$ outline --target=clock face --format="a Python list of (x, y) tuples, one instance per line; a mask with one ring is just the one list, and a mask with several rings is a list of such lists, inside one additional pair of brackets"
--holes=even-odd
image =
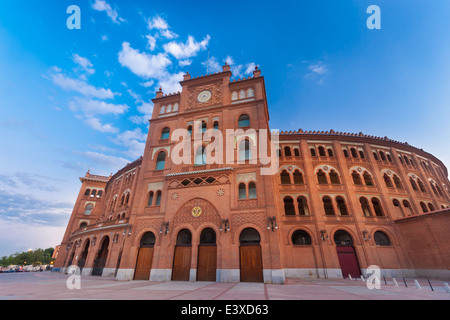
[(200, 92), (197, 98), (199, 102), (203, 102), (202, 103), (210, 100), (212, 95), (210, 91), (206, 90), (201, 92)]

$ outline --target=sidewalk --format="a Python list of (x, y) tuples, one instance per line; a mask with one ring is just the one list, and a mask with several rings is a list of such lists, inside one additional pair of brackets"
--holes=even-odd
[(345, 279), (289, 279), (285, 285), (281, 285), (257, 283), (227, 283), (205, 282), (163, 282), (133, 281), (121, 282), (111, 278), (81, 276), (81, 289), (68, 289), (66, 282), (69, 276), (58, 273), (44, 272), (29, 273), (22, 273), (0, 274), (0, 300), (70, 300), (74, 299), (91, 300), (229, 300), (450, 300), (450, 293), (446, 293), (443, 287), (435, 286), (434, 291), (424, 286), (420, 289), (413, 287), (395, 286), (391, 284), (385, 285), (383, 281), (380, 289), (367, 289), (365, 282)]

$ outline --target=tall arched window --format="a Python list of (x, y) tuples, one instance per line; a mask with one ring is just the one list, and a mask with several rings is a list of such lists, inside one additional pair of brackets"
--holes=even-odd
[(385, 161), (386, 161), (386, 157), (384, 152), (382, 151), (379, 152), (379, 153), (382, 160)]
[(372, 203), (376, 216), (382, 216), (384, 215), (383, 212), (380, 201), (376, 198), (372, 198)]
[(429, 203), (428, 206), (430, 210), (431, 211), (435, 211), (435, 209), (432, 203)]
[(251, 160), (252, 158), (251, 148), (250, 141), (247, 139), (243, 139), (239, 144), (239, 160)]
[(368, 200), (366, 198), (362, 197), (359, 199), (364, 216), (368, 217), (372, 216), (372, 215)]
[(420, 205), (422, 209), (423, 213), (429, 212), (428, 211), (428, 209), (425, 203), (424, 202), (420, 202)]
[(153, 204), (154, 192), (152, 191), (150, 191), (148, 199), (148, 206), (154, 205)]
[(348, 215), (348, 212), (346, 204), (344, 198), (343, 198), (339, 196), (336, 198), (337, 205), (340, 212), (340, 215)]
[(255, 182), (250, 182), (248, 185), (248, 189), (249, 199), (256, 199), (257, 197), (256, 190), (256, 186)]
[(292, 156), (290, 147), (285, 147), (284, 149), (284, 153), (286, 157), (288, 157)]
[(411, 176), (410, 179), (410, 183), (412, 187), (415, 191), (418, 191), (419, 190), (417, 185), (413, 178)]
[(417, 183), (421, 192), (426, 192), (425, 186), (424, 185), (422, 181), (418, 178), (417, 181)]
[(289, 196), (285, 196), (283, 201), (284, 201), (285, 216), (286, 215), (295, 215), (295, 210), (293, 198)]
[(355, 185), (362, 185), (362, 182), (360, 174), (355, 170), (352, 172), (352, 176), (353, 182)]
[(158, 154), (158, 156), (157, 157), (155, 170), (163, 170), (165, 166), (166, 153), (162, 151)]
[(161, 140), (164, 139), (169, 139), (170, 133), (170, 129), (166, 127), (166, 128), (163, 129), (161, 135)]
[(319, 156), (323, 156), (322, 157), (326, 156), (325, 150), (323, 146), (319, 146), (318, 148)]
[(294, 182), (294, 184), (304, 184), (303, 175), (299, 170), (295, 170), (293, 174)]
[(331, 198), (327, 196), (324, 196), (322, 200), (323, 202), (324, 210), (326, 215), (335, 215), (335, 213)]
[(239, 199), (245, 199), (247, 198), (246, 191), (246, 187), (245, 183), (240, 183), (239, 186)]
[(280, 175), (281, 183), (282, 184), (286, 184), (284, 185), (291, 184), (290, 175), (286, 170), (283, 170)]
[(340, 181), (339, 176), (336, 171), (332, 170), (331, 170), (329, 174), (330, 178), (331, 185), (332, 184), (340, 184)]
[(239, 127), (246, 127), (250, 126), (250, 119), (248, 115), (244, 114), (239, 117), (238, 124)]
[(403, 200), (403, 202), (402, 202), (404, 207), (408, 209), (406, 210), (410, 213), (407, 215), (412, 215), (413, 213), (412, 208), (410, 204), (407, 200)]
[(317, 177), (319, 185), (320, 184), (328, 184), (328, 183), (325, 172), (320, 169), (319, 169), (317, 173)]
[(312, 157), (315, 157), (316, 156), (316, 152), (314, 148), (311, 148), (310, 151)]
[(89, 196), (90, 194), (90, 189), (86, 189), (84, 195), (85, 196)]
[(350, 150), (353, 158), (358, 158), (358, 154), (356, 149), (355, 148), (351, 148)]
[(366, 171), (364, 171), (363, 175), (364, 181), (366, 185), (370, 186), (374, 185), (373, 182), (372, 176)]
[(309, 211), (308, 207), (307, 200), (304, 196), (299, 196), (297, 199), (299, 215), (304, 215), (302, 216), (309, 215)]
[(397, 188), (402, 189), (403, 187), (399, 178), (395, 173), (393, 176), (393, 180), (396, 187)]
[(199, 146), (201, 147), (198, 147), (195, 154), (194, 165), (206, 165), (206, 156), (205, 149), (207, 149), (203, 146)]
[(161, 204), (161, 193), (162, 195), (161, 191), (157, 191), (156, 195), (156, 199), (155, 204), (157, 206)]
[(207, 128), (207, 123), (204, 121), (202, 121), (201, 126), (201, 132), (204, 133), (206, 132)]
[(91, 213), (93, 208), (93, 204), (88, 204), (85, 208), (84, 216), (85, 215), (90, 215)]
[(385, 173), (383, 176), (386, 186), (387, 187), (388, 187), (392, 188), (393, 186), (392, 182), (390, 177)]

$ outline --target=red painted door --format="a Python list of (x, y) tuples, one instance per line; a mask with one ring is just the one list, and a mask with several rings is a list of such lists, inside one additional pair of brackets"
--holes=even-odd
[(349, 245), (343, 246), (338, 244), (337, 248), (337, 252), (340, 265), (342, 272), (344, 278), (348, 278), (350, 274), (352, 278), (360, 277), (361, 275), (359, 265), (354, 247)]

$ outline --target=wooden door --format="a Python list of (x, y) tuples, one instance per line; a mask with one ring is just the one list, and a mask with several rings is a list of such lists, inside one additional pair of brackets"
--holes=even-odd
[(198, 248), (198, 253), (197, 276), (197, 281), (216, 281), (217, 256), (217, 245), (200, 245)]
[(153, 247), (141, 247), (143, 248), (139, 248), (138, 256), (136, 266), (134, 278), (134, 280), (149, 280), (153, 257)]
[(191, 257), (192, 247), (190, 246), (176, 246), (175, 249), (173, 264), (172, 273), (172, 281), (189, 281), (191, 261)]
[(261, 249), (260, 245), (240, 245), (240, 276), (242, 282), (263, 282), (263, 275), (262, 256)]
[(350, 275), (354, 278), (359, 278), (361, 275), (359, 265), (354, 247), (349, 245), (344, 246), (339, 244), (336, 248), (337, 248), (337, 252), (340, 265), (342, 272), (344, 278), (346, 278)]

